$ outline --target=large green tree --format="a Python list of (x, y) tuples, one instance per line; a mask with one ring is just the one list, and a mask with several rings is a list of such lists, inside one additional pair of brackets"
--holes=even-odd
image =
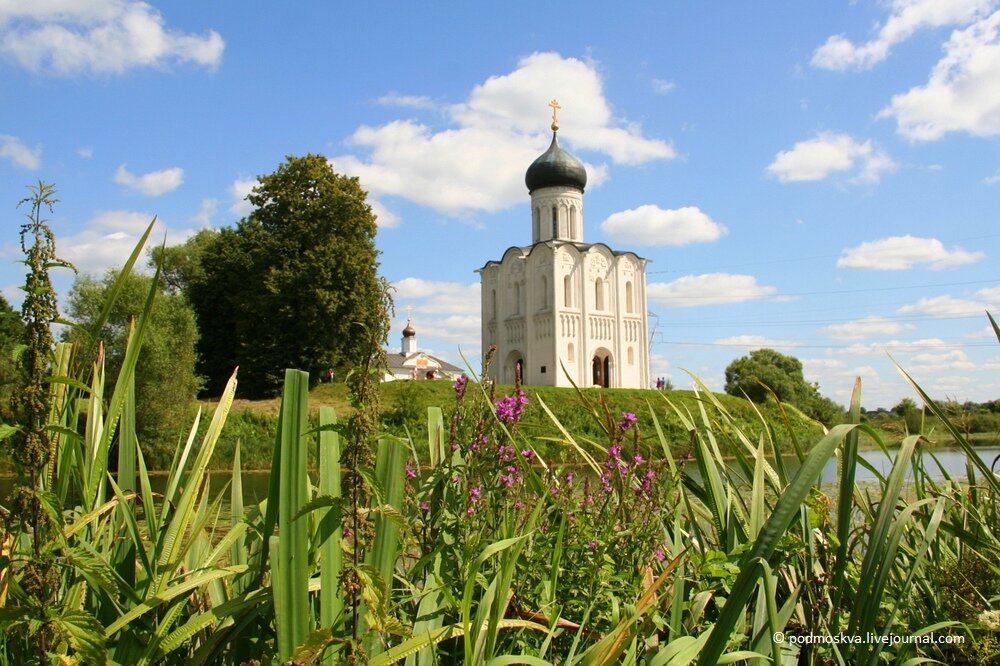
[(188, 239), (185, 243), (174, 246), (152, 246), (148, 252), (149, 259), (148, 263), (151, 268), (159, 268), (161, 282), (165, 290), (174, 293), (187, 293), (190, 285), (204, 279), (204, 272), (202, 260), (205, 250), (217, 241), (219, 233), (214, 229), (202, 229)]
[(313, 154), (288, 158), (273, 174), (261, 176), (248, 198), (255, 210), (234, 229), (224, 229), (201, 249), (201, 274), (190, 278), (189, 295), (196, 310), (201, 333), (200, 354), (209, 392), (218, 393), (235, 366), (240, 368), (240, 393), (254, 398), (278, 392), (287, 367), (307, 370), (314, 382), (329, 366), (345, 370), (358, 364), (370, 342), (368, 331), (377, 330), (385, 314), (375, 243), (376, 219), (357, 178), (336, 174), (325, 157)]
[(736, 359), (728, 365), (725, 371), (725, 393), (740, 397), (746, 396), (754, 402), (762, 403), (766, 401), (770, 390), (783, 402), (794, 405), (811, 417), (829, 426), (842, 421), (844, 414), (841, 407), (819, 393), (818, 385), (808, 383), (804, 377), (802, 364), (797, 358), (782, 354), (772, 349), (765, 348), (751, 351), (749, 355)]
[(22, 343), (24, 332), (24, 325), (19, 313), (15, 311), (3, 295), (0, 295), (0, 419), (4, 422), (12, 421), (14, 417), (10, 409), (10, 403), (15, 387), (19, 384), (21, 374), (15, 357), (17, 349)]
[[(193, 310), (183, 295), (171, 293), (161, 288), (154, 300), (146, 333), (135, 373), (136, 425), (141, 441), (175, 441), (181, 429), (190, 426), (191, 404), (201, 386), (201, 381), (196, 372), (196, 349), (198, 334)], [(78, 325), (68, 329), (63, 336), (77, 345), (79, 362), (90, 365), (95, 361), (97, 339), (104, 341), (105, 357), (106, 394), (110, 396), (123, 360), (130, 323), (141, 314), (153, 282), (150, 276), (132, 273), (127, 276), (102, 332), (93, 330), (118, 276), (118, 272), (111, 270), (101, 280), (84, 274), (76, 279), (69, 295), (69, 317)]]

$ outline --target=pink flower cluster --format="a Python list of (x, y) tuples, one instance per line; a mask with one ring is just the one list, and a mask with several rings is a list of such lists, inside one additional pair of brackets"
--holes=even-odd
[(622, 412), (622, 418), (617, 423), (618, 430), (623, 433), (626, 432), (636, 425), (637, 421), (637, 417), (634, 413), (626, 412)]
[[(640, 453), (633, 455), (631, 461), (622, 458), (623, 447), (618, 438), (616, 437), (613, 444), (608, 448), (606, 461), (604, 465), (606, 470), (599, 478), (605, 492), (610, 492), (614, 471), (618, 474), (619, 478), (626, 479), (631, 473), (640, 484), (635, 489), (636, 496), (650, 493), (656, 474), (655, 470), (650, 467), (643, 472), (639, 469), (645, 461)], [(622, 417), (616, 424), (618, 432), (624, 433), (634, 428), (638, 428), (636, 415), (628, 412), (623, 412)]]
[(523, 415), (524, 409), (528, 402), (528, 398), (523, 390), (519, 389), (514, 395), (505, 395), (505, 397), (495, 403), (496, 412), (499, 419), (505, 423), (510, 424), (517, 423)]
[(481, 497), (481, 489), (478, 487), (473, 487), (470, 491), (469, 495), (468, 506), (466, 513), (471, 516), (476, 514), (476, 505)]
[(469, 378), (464, 374), (457, 379), (453, 385), (453, 389), (456, 395), (456, 399), (461, 400), (464, 396), (464, 395)]
[(469, 452), (476, 452), (484, 445), (488, 444), (489, 440), (488, 436), (484, 435), (480, 435), (478, 438), (473, 440), (470, 444), (468, 448)]
[(505, 444), (501, 444), (497, 447), (498, 459), (502, 463), (508, 463), (503, 468), (499, 476), (499, 480), (502, 485), (509, 489), (514, 487), (522, 478), (522, 472), (520, 467), (514, 462), (517, 458), (518, 452), (513, 446)]

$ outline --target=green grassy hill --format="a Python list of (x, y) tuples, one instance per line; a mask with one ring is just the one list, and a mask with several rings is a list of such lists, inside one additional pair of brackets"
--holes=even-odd
[[(616, 421), (624, 411), (637, 414), (643, 443), (651, 455), (657, 455), (661, 448), (654, 424), (654, 414), (674, 452), (681, 454), (688, 449), (689, 436), (674, 408), (699, 420), (699, 404), (706, 398), (691, 391), (661, 391), (637, 389), (582, 389), (528, 386), (524, 388), (530, 400), (519, 428), (521, 433), (533, 439), (539, 452), (548, 459), (566, 459), (569, 454), (558, 428), (540, 406), (543, 401), (567, 431), (577, 438), (606, 444), (607, 437), (601, 423), (592, 413), (607, 414)], [(380, 386), (380, 407), (386, 433), (405, 437), (407, 433), (417, 442), (425, 442), (427, 407), (441, 407), (447, 424), (456, 405), (452, 381), (391, 382)], [(237, 440), (241, 440), (241, 455), (245, 468), (264, 468), (269, 464), (280, 399), (260, 401), (236, 400), (215, 458), (216, 467), (228, 467)], [(785, 406), (785, 419), (775, 404), (756, 405), (732, 396), (715, 394), (715, 398), (724, 406), (740, 429), (757, 439), (765, 430), (765, 421), (775, 429), (774, 436), (784, 450), (791, 451), (793, 436), (807, 449), (822, 434), (822, 427), (791, 407)], [(321, 384), (310, 393), (310, 411), (314, 413), (322, 406), (333, 406), (342, 418), (352, 413), (345, 384)], [(495, 393), (497, 400), (513, 390), (513, 386), (499, 385)], [(718, 431), (724, 433), (729, 430), (721, 424)], [(481, 389), (476, 385), (470, 384), (469, 391)], [(157, 456), (153, 456), (156, 466), (161, 465)], [(203, 403), (210, 412), (212, 403)], [(726, 447), (730, 442), (722, 441), (719, 445)]]

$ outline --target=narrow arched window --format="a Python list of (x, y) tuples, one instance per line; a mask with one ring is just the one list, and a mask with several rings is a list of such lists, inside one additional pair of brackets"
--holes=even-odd
[(625, 285), (625, 290), (626, 312), (629, 313), (633, 313), (633, 287), (631, 281), (627, 281)]
[(521, 299), (520, 290), (520, 284), (515, 281), (513, 294), (514, 296), (514, 314), (520, 314), (520, 303)]
[(595, 282), (595, 310), (604, 310), (604, 280), (598, 277)]
[(537, 206), (533, 210), (533, 239), (536, 241), (540, 240), (541, 227), (540, 222), (540, 210)]
[(548, 294), (548, 290), (547, 277), (542, 275), (540, 282), (539, 303), (539, 309), (545, 310), (548, 306), (547, 298)]
[(558, 210), (556, 206), (552, 206), (552, 239), (558, 238), (559, 234), (558, 225)]
[(564, 307), (573, 307), (572, 296), (572, 283), (571, 276), (567, 275), (563, 278), (564, 296)]
[(495, 320), (497, 316), (497, 298), (496, 291), (494, 288), (491, 292), (491, 318)]

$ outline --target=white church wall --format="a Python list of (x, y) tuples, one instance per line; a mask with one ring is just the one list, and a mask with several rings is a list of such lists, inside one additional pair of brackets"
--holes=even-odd
[(526, 262), (526, 272), (530, 298), (527, 323), (527, 338), (525, 348), (525, 372), (524, 379), (525, 383), (548, 384), (554, 383), (552, 377), (556, 370), (554, 323), (554, 265), (552, 248), (547, 244), (536, 244), (531, 250)]
[(579, 250), (573, 245), (562, 245), (555, 251), (553, 260), (557, 290), (557, 306), (554, 312), (554, 350), (556, 358), (556, 374), (553, 383), (558, 386), (572, 386), (570, 379), (580, 385), (588, 383), (583, 373), (582, 353), (585, 346), (581, 316), (583, 301), (583, 258)]

